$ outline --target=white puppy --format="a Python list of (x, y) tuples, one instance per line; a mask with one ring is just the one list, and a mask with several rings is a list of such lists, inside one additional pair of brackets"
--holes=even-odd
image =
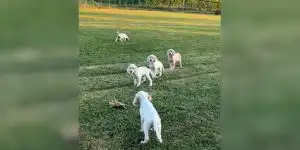
[(140, 142), (143, 144), (147, 143), (149, 140), (149, 130), (152, 126), (156, 134), (157, 138), (160, 143), (162, 143), (161, 130), (161, 120), (156, 110), (152, 104), (151, 102), (152, 98), (151, 97), (148, 93), (143, 91), (139, 91), (135, 96), (133, 101), (133, 105), (136, 106), (137, 106), (138, 103), (140, 106), (141, 127), (141, 131), (145, 132), (144, 133), (144, 140)]
[(147, 78), (150, 83), (149, 82), (149, 86), (152, 86), (152, 82), (151, 75), (152, 77), (156, 76), (154, 74), (149, 68), (145, 67), (141, 66), (143, 67), (138, 67), (134, 64), (130, 64), (127, 69), (127, 73), (131, 75), (133, 77), (134, 85), (134, 86), (138, 86), (137, 87), (141, 85), (141, 83), (145, 82)]
[(149, 63), (149, 67), (151, 70), (155, 75), (155, 77), (158, 73), (160, 78), (160, 76), (161, 76), (164, 69), (164, 67), (162, 63), (161, 64), (161, 60), (160, 62), (155, 55), (149, 55), (147, 59), (148, 63)]
[(117, 32), (117, 36), (115, 40), (116, 43), (119, 39), (123, 44), (124, 41), (128, 41), (129, 39), (129, 37), (124, 33)]
[(182, 64), (181, 57), (180, 53), (177, 52), (177, 54), (173, 49), (169, 49), (167, 52), (169, 62), (170, 68), (172, 71), (175, 67), (176, 63), (179, 63), (180, 64), (180, 68), (182, 68)]

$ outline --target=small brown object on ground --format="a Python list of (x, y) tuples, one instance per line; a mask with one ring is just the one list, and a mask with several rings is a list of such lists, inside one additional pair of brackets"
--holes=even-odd
[(125, 108), (125, 104), (122, 103), (116, 100), (109, 102), (110, 105), (115, 108)]

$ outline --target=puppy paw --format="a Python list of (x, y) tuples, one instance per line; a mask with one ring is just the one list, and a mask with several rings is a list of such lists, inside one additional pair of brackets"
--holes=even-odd
[(143, 132), (143, 129), (141, 129), (140, 132)]
[(159, 142), (162, 143), (163, 143), (162, 139), (159, 139)]
[(139, 142), (142, 144), (146, 144), (148, 142), (144, 140), (144, 141)]

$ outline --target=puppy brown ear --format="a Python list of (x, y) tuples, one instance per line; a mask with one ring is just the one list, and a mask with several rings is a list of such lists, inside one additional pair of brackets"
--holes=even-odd
[(148, 100), (151, 101), (152, 101), (152, 99), (151, 95), (148, 95)]

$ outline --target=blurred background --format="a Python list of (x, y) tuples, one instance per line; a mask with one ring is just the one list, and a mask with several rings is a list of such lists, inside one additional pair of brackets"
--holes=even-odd
[[(77, 145), (78, 129), (77, 99), (78, 93), (77, 75), (78, 65), (77, 61), (78, 47), (77, 43), (78, 21), (78, 1), (47, 1), (29, 0), (25, 1), (3, 0), (0, 4), (0, 96), (0, 149), (7, 150), (44, 150), (75, 149)], [(298, 78), (300, 74), (299, 59), (299, 16), (298, 1), (287, 2), (277, 0), (255, 1), (245, 1), (236, 0), (222, 2), (222, 23), (222, 91), (222, 127), (224, 131), (222, 135), (224, 149), (275, 150), (299, 149), (300, 137), (299, 127), (300, 123), (299, 116), (299, 92), (300, 86)], [(169, 7), (169, 2), (164, 2), (165, 6)], [(118, 3), (110, 0), (109, 4)]]
[(5, 0), (0, 2), (0, 89), (0, 149), (7, 150), (42, 150), (74, 149), (77, 145), (78, 116), (77, 111), (77, 100), (78, 92), (77, 75), (78, 65), (77, 61), (78, 47), (77, 41), (78, 23), (78, 5), (76, 1), (62, 1), (58, 0), (41, 2), (37, 0), (17, 1)]
[(223, 132), (222, 134), (223, 142), (222, 148), (228, 150), (286, 150), (299, 149), (300, 145), (299, 127), (300, 123), (299, 113), (300, 83), (298, 79), (300, 75), (299, 49), (300, 25), (298, 5), (300, 1), (286, 1), (272, 0), (261, 1), (255, 0), (247, 1), (233, 0), (222, 3), (225, 9), (222, 13), (222, 29), (221, 33), (222, 53), (222, 61), (221, 59), (222, 71), (222, 112), (221, 116)]

